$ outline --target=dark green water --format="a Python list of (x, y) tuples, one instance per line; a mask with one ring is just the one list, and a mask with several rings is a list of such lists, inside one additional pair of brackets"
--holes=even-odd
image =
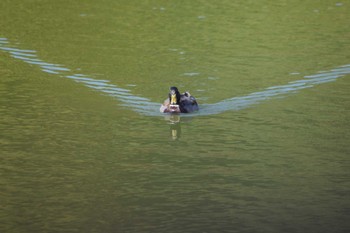
[[(350, 1), (227, 1), (155, 1), (29, 0), (0, 0), (0, 232), (8, 233), (67, 232), (325, 232), (348, 232), (350, 228), (349, 118), (350, 114)], [(170, 119), (158, 112), (159, 105), (166, 97), (169, 86), (175, 86), (196, 96), (201, 108), (198, 113)]]

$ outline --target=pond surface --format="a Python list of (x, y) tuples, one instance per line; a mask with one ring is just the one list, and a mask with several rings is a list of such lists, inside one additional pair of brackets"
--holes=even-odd
[[(197, 0), (189, 1), (59, 0), (1, 0), (0, 9), (0, 232), (197, 232), (347, 232), (350, 228), (349, 118), (350, 114), (350, 1), (318, 1), (221, 1), (217, 3)], [(164, 115), (159, 112), (160, 105), (166, 97), (170, 86), (176, 86), (182, 91), (190, 91), (200, 103), (200, 111), (189, 115)]]

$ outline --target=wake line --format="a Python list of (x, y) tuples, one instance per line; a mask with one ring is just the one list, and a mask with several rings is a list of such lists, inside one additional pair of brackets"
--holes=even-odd
[[(43, 72), (74, 80), (76, 82), (81, 83), (85, 86), (115, 98), (123, 104), (120, 105), (130, 108), (134, 111), (147, 116), (162, 116), (163, 114), (159, 112), (160, 103), (153, 102), (146, 98), (131, 94), (131, 91), (127, 89), (119, 87), (108, 80), (95, 79), (83, 74), (72, 74), (72, 71), (62, 65), (45, 62), (38, 58), (35, 50), (28, 50), (11, 47), (10, 42), (5, 38), (0, 38), (0, 50), (9, 53), (11, 57), (18, 59), (26, 63), (40, 67)], [(200, 111), (190, 114), (186, 114), (186, 116), (207, 115), (217, 114), (232, 110), (240, 110), (251, 106), (272, 98), (281, 97), (288, 94), (295, 93), (303, 89), (312, 87), (321, 84), (335, 81), (337, 79), (346, 75), (350, 74), (350, 64), (335, 68), (329, 71), (323, 71), (313, 75), (306, 75), (302, 80), (292, 81), (284, 85), (282, 85), (269, 87), (261, 91), (249, 94), (245, 96), (229, 98), (212, 104), (200, 104)]]
[(159, 103), (155, 103), (146, 98), (137, 96), (130, 93), (132, 91), (117, 86), (113, 84), (108, 80), (103, 80), (95, 79), (83, 74), (74, 74), (70, 69), (63, 66), (64, 65), (49, 63), (44, 61), (38, 58), (35, 50), (30, 50), (15, 48), (11, 46), (9, 41), (5, 38), (0, 38), (0, 50), (4, 51), (10, 54), (11, 57), (18, 59), (26, 63), (40, 67), (42, 71), (50, 74), (57, 75), (60, 77), (71, 79), (76, 82), (81, 83), (85, 86), (110, 96), (114, 97), (119, 100), (122, 104), (120, 105), (126, 106), (141, 114), (146, 115), (150, 115), (150, 113), (159, 113), (154, 115), (160, 115), (159, 110)]

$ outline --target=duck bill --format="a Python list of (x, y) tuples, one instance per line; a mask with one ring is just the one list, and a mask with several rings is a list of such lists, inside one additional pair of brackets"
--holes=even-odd
[(177, 99), (176, 94), (171, 94), (171, 98), (170, 103), (172, 105), (177, 105)]

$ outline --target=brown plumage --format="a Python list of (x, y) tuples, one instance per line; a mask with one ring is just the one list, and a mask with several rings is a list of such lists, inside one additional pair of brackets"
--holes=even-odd
[(188, 92), (181, 94), (180, 93), (176, 87), (171, 87), (170, 89), (169, 96), (164, 102), (160, 108), (160, 111), (164, 113), (189, 113), (194, 111), (198, 111), (199, 109), (196, 99)]

